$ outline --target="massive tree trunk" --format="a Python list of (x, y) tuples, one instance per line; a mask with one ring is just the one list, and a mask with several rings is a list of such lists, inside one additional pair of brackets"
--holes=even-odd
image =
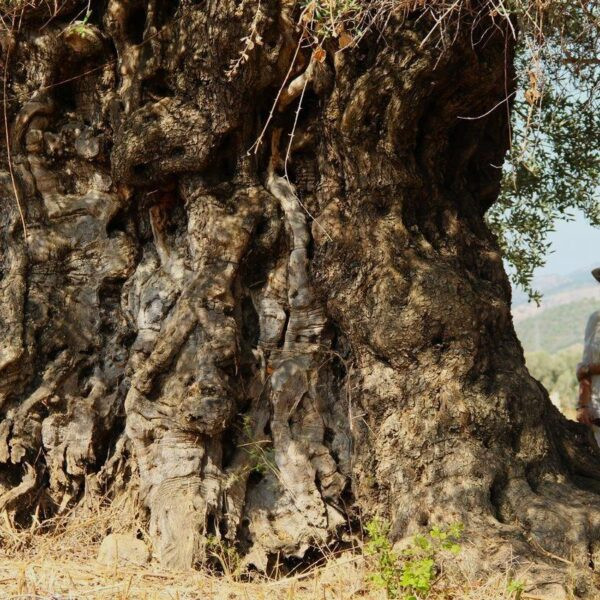
[(358, 520), (377, 514), (389, 519), (397, 538), (434, 521), (462, 521), (470, 539), (494, 561), (504, 562), (503, 547), (553, 563), (552, 554), (588, 565), (600, 540), (599, 455), (582, 427), (564, 421), (526, 370), (510, 316), (510, 289), (495, 240), (483, 218), (499, 192), (500, 166), (509, 141), (507, 95), (511, 91), (512, 29), (474, 1), (450, 31), (426, 36), (433, 24), (415, 13), (390, 15), (382, 31), (372, 30), (357, 45), (340, 50), (335, 38), (314, 53), (302, 39), (293, 2), (112, 0), (96, 3), (88, 25), (68, 25), (82, 7), (71, 1), (49, 20), (45, 3), (16, 15), (1, 41), (7, 72), (4, 105), (9, 127), (1, 183), (0, 507), (24, 526), (37, 509), (44, 517), (67, 510), (88, 493), (120, 493), (123, 466), (136, 473), (158, 559), (178, 568), (202, 561), (207, 535), (228, 539), (256, 568), (267, 569), (272, 558), (300, 557), (339, 541)]

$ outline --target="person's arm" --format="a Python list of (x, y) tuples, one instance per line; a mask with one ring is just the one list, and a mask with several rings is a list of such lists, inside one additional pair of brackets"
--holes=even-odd
[(579, 387), (579, 394), (577, 408), (577, 419), (581, 424), (590, 425), (594, 424), (594, 420), (595, 418), (591, 410), (591, 377), (587, 377), (580, 380)]
[(580, 363), (577, 365), (577, 369), (576, 373), (578, 381), (581, 381), (592, 376), (600, 375), (600, 363), (588, 364)]

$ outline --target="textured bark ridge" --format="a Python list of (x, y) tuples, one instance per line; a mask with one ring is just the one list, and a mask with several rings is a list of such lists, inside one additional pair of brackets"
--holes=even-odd
[[(600, 539), (599, 457), (583, 429), (560, 418), (541, 387), (528, 375), (509, 315), (510, 291), (496, 244), (483, 219), (498, 193), (500, 166), (508, 141), (506, 107), (489, 112), (506, 94), (512, 42), (500, 29), (467, 22), (446, 50), (421, 44), (427, 23), (390, 18), (384, 31), (341, 53), (332, 39), (316, 57), (301, 47), (289, 3), (112, 0), (95, 10), (84, 34), (68, 24), (78, 9), (75, 2), (49, 22), (41, 9), (27, 14), (19, 32), (4, 33), (2, 47), (11, 69), (6, 98), (12, 166), (1, 173), (0, 507), (22, 525), (37, 511), (47, 517), (77, 504), (85, 491), (119, 493), (114, 483), (119, 464), (137, 470), (157, 556), (165, 564), (182, 568), (203, 560), (207, 536), (218, 536), (237, 546), (247, 563), (266, 570), (274, 558), (297, 557), (340, 540), (359, 514), (386, 516), (398, 537), (434, 521), (463, 521), (474, 544), (485, 548), (492, 564), (502, 563), (506, 546), (552, 564), (552, 554), (588, 565)], [(240, 53), (240, 39), (253, 30), (262, 38), (231, 78), (226, 73)], [(248, 152), (267, 124), (257, 153)]]

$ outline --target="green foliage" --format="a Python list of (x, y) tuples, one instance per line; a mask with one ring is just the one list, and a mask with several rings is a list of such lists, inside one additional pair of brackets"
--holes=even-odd
[(314, 41), (319, 44), (330, 38), (337, 38), (342, 32), (346, 32), (352, 37), (359, 37), (363, 32), (362, 26), (366, 24), (366, 16), (374, 3), (372, 0), (303, 0), (301, 4), (303, 20)]
[(366, 529), (369, 539), (365, 547), (366, 553), (375, 557), (377, 561), (377, 571), (371, 575), (371, 581), (377, 586), (385, 590), (388, 599), (401, 598), (405, 600), (419, 600), (428, 594), (439, 571), (437, 561), (442, 550), (458, 555), (460, 548), (459, 541), (462, 535), (463, 526), (459, 524), (452, 525), (447, 528), (434, 527), (426, 534), (414, 535), (411, 544), (398, 555), (393, 551), (389, 536), (389, 524), (377, 518), (367, 524)]
[(534, 270), (543, 265), (549, 249), (548, 235), (553, 231), (558, 220), (571, 220), (577, 211), (581, 211), (593, 226), (600, 226), (599, 186), (600, 182), (600, 151), (597, 141), (600, 137), (600, 60), (600, 14), (597, 2), (585, 0), (557, 0), (547, 3), (538, 14), (531, 10), (531, 2), (520, 0), (509, 4), (517, 16), (521, 33), (515, 62), (516, 72), (516, 88), (512, 116), (512, 144), (505, 166), (502, 191), (498, 203), (488, 212), (488, 222), (497, 235), (506, 260), (511, 265), (511, 279), (537, 301), (540, 295), (531, 287)]
[(522, 596), (524, 589), (524, 583), (520, 581), (516, 580), (511, 580), (507, 586), (507, 591), (511, 597), (515, 600), (520, 600)]
[(377, 519), (375, 519), (366, 525), (366, 529), (369, 539), (365, 548), (367, 554), (375, 556), (377, 560), (377, 572), (371, 575), (372, 582), (378, 587), (385, 589), (388, 598), (398, 598), (400, 572), (398, 568), (398, 558), (392, 549), (391, 543), (389, 540), (389, 524)]
[(93, 31), (89, 26), (88, 23), (92, 13), (89, 9), (85, 15), (84, 19), (75, 21), (71, 24), (69, 26), (67, 29), (69, 33), (74, 33), (82, 37), (88, 37), (95, 38), (95, 35)]
[(578, 384), (575, 373), (577, 363), (581, 360), (581, 349), (573, 348), (552, 355), (546, 352), (533, 352), (524, 354), (529, 372), (535, 378), (547, 389), (552, 399), (557, 402), (563, 412), (569, 415), (573, 412), (577, 397)]

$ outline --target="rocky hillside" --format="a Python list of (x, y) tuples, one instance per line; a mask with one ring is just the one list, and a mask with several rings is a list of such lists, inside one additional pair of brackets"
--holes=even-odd
[(589, 269), (577, 271), (567, 276), (546, 276), (535, 282), (535, 286), (543, 295), (542, 304), (538, 306), (529, 302), (524, 294), (516, 292), (513, 299), (513, 314), (516, 331), (526, 352), (544, 351), (551, 354), (582, 343), (586, 322), (591, 312), (600, 309), (600, 287), (591, 276)]

